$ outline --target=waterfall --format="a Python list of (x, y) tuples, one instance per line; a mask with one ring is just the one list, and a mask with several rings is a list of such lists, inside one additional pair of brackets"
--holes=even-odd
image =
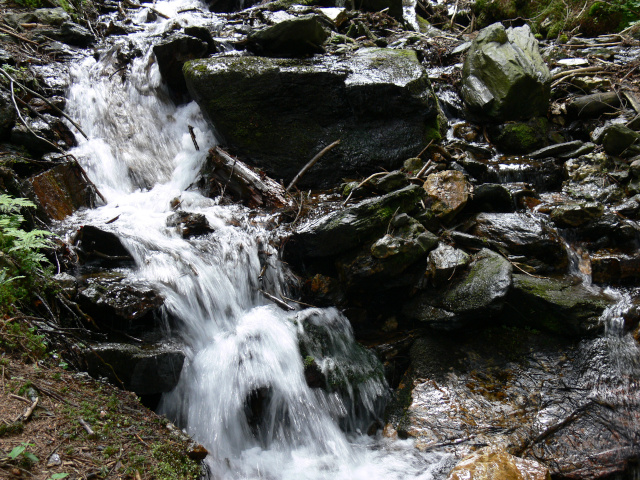
[[(258, 290), (265, 287), (276, 294), (286, 294), (285, 274), (269, 241), (269, 233), (242, 206), (223, 206), (190, 188), (197, 178), (208, 149), (217, 143), (195, 103), (175, 106), (164, 89), (149, 41), (176, 25), (192, 25), (202, 21), (191, 13), (176, 13), (193, 6), (193, 2), (157, 2), (154, 7), (173, 16), (173, 20), (145, 24), (145, 31), (109, 39), (97, 58), (85, 57), (72, 66), (72, 84), (68, 93), (67, 112), (80, 123), (90, 139), (79, 139), (79, 146), (72, 151), (106, 199), (98, 209), (79, 212), (62, 225), (68, 231), (87, 223), (116, 233), (135, 259), (136, 268), (127, 274), (151, 284), (164, 296), (166, 313), (175, 320), (172, 333), (183, 341), (188, 354), (178, 386), (161, 400), (160, 409), (208, 449), (207, 466), (213, 478), (333, 479), (410, 478), (429, 479), (444, 472), (451, 458), (443, 454), (423, 454), (414, 449), (411, 441), (394, 441), (365, 435), (368, 424), (380, 417), (388, 391), (378, 360), (369, 352), (355, 343), (348, 320), (336, 309), (307, 309), (287, 313), (263, 299)], [(177, 202), (182, 210), (204, 215), (215, 232), (186, 240), (165, 224)], [(305, 361), (312, 361), (336, 386), (332, 392), (309, 388), (304, 375)], [(123, 49), (140, 51), (121, 81), (117, 54)], [(192, 126), (201, 150), (196, 151), (188, 128)]]

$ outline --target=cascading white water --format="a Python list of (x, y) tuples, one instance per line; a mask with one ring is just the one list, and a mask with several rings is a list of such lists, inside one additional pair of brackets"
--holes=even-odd
[[(249, 220), (249, 212), (240, 207), (224, 207), (188, 188), (197, 177), (207, 151), (216, 142), (195, 103), (176, 107), (165, 94), (148, 38), (178, 25), (198, 23), (199, 18), (176, 12), (194, 5), (177, 2), (158, 2), (155, 6), (175, 19), (146, 25), (146, 31), (119, 38), (106, 47), (97, 60), (90, 56), (74, 65), (67, 109), (89, 135), (73, 152), (104, 196), (107, 203), (98, 209), (80, 212), (65, 223), (68, 230), (87, 223), (116, 232), (136, 260), (137, 269), (130, 274), (155, 286), (164, 295), (167, 312), (178, 321), (178, 332), (189, 352), (178, 387), (162, 399), (161, 409), (209, 449), (208, 466), (214, 478), (230, 479), (243, 478), (318, 479), (431, 478), (449, 463), (447, 455), (420, 455), (409, 441), (388, 441), (359, 433), (379, 412), (388, 389), (371, 355), (355, 344), (348, 321), (335, 309), (310, 309), (288, 314), (267, 302), (259, 295), (260, 279), (276, 294), (286, 293), (276, 254), (260, 256), (260, 249), (268, 249), (268, 233)], [(186, 240), (165, 225), (177, 198), (181, 209), (204, 214), (215, 233)], [(310, 388), (305, 380), (301, 349), (340, 385), (333, 394)], [(124, 83), (115, 74), (118, 47), (133, 44), (144, 53), (133, 61)], [(313, 337), (324, 334), (331, 352), (319, 348)], [(202, 150), (196, 151), (187, 127), (192, 126)], [(356, 365), (349, 352), (356, 352)]]

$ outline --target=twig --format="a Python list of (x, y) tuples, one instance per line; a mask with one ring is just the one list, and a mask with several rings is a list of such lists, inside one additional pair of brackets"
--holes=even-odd
[(295, 310), (295, 307), (293, 307), (282, 300), (272, 295), (261, 289), (256, 289), (261, 293), (265, 296), (265, 297), (274, 302), (279, 306), (285, 310), (291, 311)]
[(289, 298), (283, 295), (282, 298), (289, 301), (294, 302), (301, 305), (308, 307), (315, 308), (319, 308), (315, 306), (304, 302), (303, 302)]
[(197, 142), (193, 126), (189, 125), (188, 124), (188, 128), (195, 148), (197, 152), (198, 151), (200, 150)]
[(118, 73), (124, 70), (126, 70), (127, 67), (125, 66), (116, 70), (109, 76), (109, 80), (110, 80)]
[(604, 74), (609, 73), (603, 70), (599, 70), (599, 71), (576, 73), (571, 75), (565, 76), (559, 79), (552, 83), (551, 87), (554, 88), (561, 84), (563, 82), (570, 79), (574, 78), (574, 77), (579, 75), (588, 76), (594, 76), (600, 74)]
[(10, 35), (25, 42), (38, 46), (40, 46), (38, 43), (25, 37), (11, 31), (2, 27), (0, 27), (0, 32)]
[(343, 204), (343, 208), (347, 204), (351, 197), (354, 191), (355, 191), (374, 178), (375, 178), (382, 175), (385, 175), (389, 172), (378, 172), (371, 175), (361, 182), (355, 187), (353, 188), (347, 198)]
[(552, 78), (552, 80), (556, 80), (566, 76), (579, 74), (581, 73), (592, 72), (601, 70), (601, 67), (597, 66), (588, 66), (590, 67), (585, 67), (577, 69), (560, 72), (556, 74)]
[(431, 159), (427, 161), (423, 167), (418, 173), (416, 176), (416, 178), (420, 179), (425, 173), (432, 163), (432, 161)]
[(299, 172), (294, 178), (287, 188), (286, 187), (286, 192), (289, 192), (296, 184), (303, 175), (321, 158), (328, 152), (340, 144), (341, 140), (339, 139), (324, 148), (307, 163)]
[[(15, 97), (14, 88), (14, 81), (10, 78), (10, 91), (13, 104), (17, 114), (20, 120), (24, 125), (27, 129), (30, 132), (38, 139), (50, 145), (59, 152), (64, 153), (64, 151), (57, 145), (44, 138), (37, 135), (24, 119), (17, 104)], [(4, 72), (6, 74), (1, 68), (0, 72)]]
[(90, 425), (82, 418), (78, 418), (78, 421), (82, 427), (83, 427), (89, 436), (94, 436), (95, 434)]
[(36, 397), (36, 398), (31, 405), (24, 413), (21, 418), (22, 421), (27, 421), (30, 417), (37, 406), (39, 401), (39, 397)]
[(32, 401), (24, 397), (13, 394), (9, 394), (9, 397), (26, 403), (31, 404), (32, 402)]
[(422, 156), (429, 148), (433, 143), (435, 141), (432, 139), (427, 145), (417, 156), (418, 158)]
[(62, 115), (83, 135), (86, 140), (88, 137), (77, 123), (49, 100), (43, 96), (32, 90), (16, 80), (4, 70), (0, 68), (0, 72), (11, 81), (27, 92), (41, 99), (51, 107), (58, 113)]

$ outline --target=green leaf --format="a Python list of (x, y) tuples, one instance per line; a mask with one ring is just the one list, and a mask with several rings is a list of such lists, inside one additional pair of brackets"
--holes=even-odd
[(59, 480), (67, 477), (68, 475), (69, 477), (69, 473), (55, 473), (57, 474), (53, 474), (48, 480)]
[(35, 463), (39, 462), (39, 458), (32, 453), (30, 452), (25, 452), (23, 456), (33, 463)]
[(17, 446), (8, 454), (9, 458), (14, 459), (24, 452), (26, 448), (24, 445), (21, 445)]

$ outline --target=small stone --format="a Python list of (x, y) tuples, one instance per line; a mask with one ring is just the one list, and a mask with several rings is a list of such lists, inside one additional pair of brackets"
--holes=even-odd
[(46, 466), (48, 468), (61, 465), (62, 464), (61, 457), (56, 452), (49, 457)]

